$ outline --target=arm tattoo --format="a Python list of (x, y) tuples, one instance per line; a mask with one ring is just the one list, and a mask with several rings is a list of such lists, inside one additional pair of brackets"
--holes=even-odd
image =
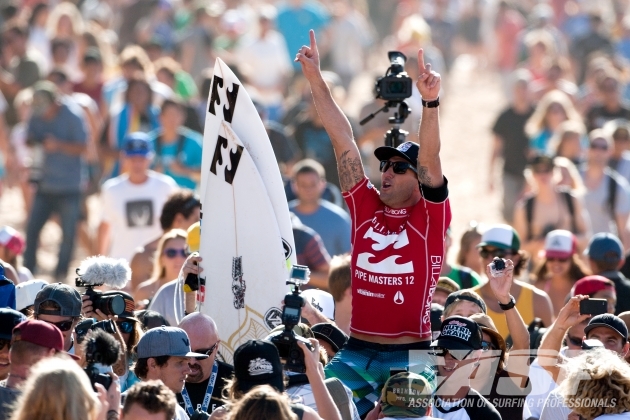
[(420, 166), (419, 164), (418, 169), (418, 177), (421, 184), (428, 187), (433, 187), (433, 184), (431, 179), (428, 173), (428, 168), (425, 166)]
[(343, 152), (338, 160), (338, 169), (341, 189), (345, 192), (350, 190), (365, 177), (362, 163), (359, 157), (353, 158), (348, 156), (350, 149)]

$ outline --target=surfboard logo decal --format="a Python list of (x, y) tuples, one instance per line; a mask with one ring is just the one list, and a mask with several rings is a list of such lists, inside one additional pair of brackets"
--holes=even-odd
[(233, 302), (235, 309), (243, 309), (245, 306), (244, 300), (245, 298), (246, 284), (243, 278), (242, 265), (242, 257), (233, 257), (232, 274), (233, 279), (232, 284), (232, 292), (234, 296)]
[(288, 241), (287, 241), (283, 238), (282, 238), (285, 260), (288, 260), (292, 254), (293, 252), (293, 250), (291, 246)]
[(217, 175), (217, 165), (222, 166), (224, 165), (223, 154), (223, 148), (229, 151), (230, 167), (224, 167), (224, 179), (227, 183), (232, 184), (243, 152), (243, 146), (236, 144), (236, 151), (230, 150), (227, 138), (219, 135), (217, 141), (213, 157), (210, 168), (211, 172)]
[[(232, 83), (232, 90), (226, 89), (224, 92), (227, 99), (228, 108), (223, 104), (223, 117), (226, 122), (231, 123), (234, 114), (234, 110), (239, 91), (240, 85)], [(222, 77), (215, 75), (213, 81), (212, 92), (208, 112), (216, 116), (215, 104), (217, 105), (221, 105), (221, 101), (219, 93), (219, 88), (223, 88), (224, 84), (224, 81)]]
[(282, 324), (282, 311), (278, 308), (272, 307), (265, 313), (264, 317), (264, 321), (267, 327), (271, 330)]

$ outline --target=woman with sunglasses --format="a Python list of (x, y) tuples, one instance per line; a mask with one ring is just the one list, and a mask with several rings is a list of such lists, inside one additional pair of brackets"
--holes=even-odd
[(565, 304), (566, 300), (575, 284), (576, 281), (590, 274), (590, 270), (577, 254), (577, 239), (572, 233), (566, 230), (555, 230), (548, 233), (545, 239), (545, 245), (542, 260), (532, 274), (535, 281), (534, 286), (546, 292), (551, 299), (554, 312), (554, 316), (557, 316), (560, 310)]
[(187, 234), (184, 230), (178, 229), (174, 229), (165, 233), (158, 243), (154, 260), (154, 269), (153, 276), (148, 280), (139, 285), (134, 295), (136, 301), (140, 310), (148, 307), (148, 302), (153, 298), (155, 294), (163, 285), (172, 280), (177, 278), (182, 267), (188, 255), (186, 247), (186, 240)]

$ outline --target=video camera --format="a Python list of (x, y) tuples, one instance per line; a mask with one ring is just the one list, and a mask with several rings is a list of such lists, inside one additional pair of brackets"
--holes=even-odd
[(286, 295), (284, 300), (285, 304), (282, 315), (282, 322), (285, 329), (272, 334), (269, 339), (277, 348), (285, 370), (300, 373), (305, 373), (306, 369), (304, 361), (304, 355), (298, 344), (299, 341), (303, 342), (308, 348), (312, 349), (310, 342), (306, 339), (297, 335), (292, 329), (298, 325), (301, 319), (301, 310), (305, 303), (304, 299), (301, 295), (300, 286), (309, 282), (310, 271), (308, 267), (295, 264), (292, 268), (290, 278), (285, 284), (292, 286), (292, 292)]
[(105, 387), (108, 390), (112, 382), (112, 377), (104, 372), (111, 371), (111, 367), (118, 360), (120, 352), (120, 345), (112, 335), (100, 328), (92, 328), (87, 337), (85, 348), (86, 362), (87, 364), (84, 370), (88, 376), (95, 391), (96, 391), (95, 384), (99, 383)]
[(86, 258), (76, 270), (77, 277), (75, 280), (76, 287), (86, 287), (85, 293), (92, 300), (93, 311), (100, 310), (106, 315), (121, 315), (125, 310), (125, 301), (122, 294), (110, 294), (104, 297), (102, 293), (93, 288), (104, 285), (118, 289), (124, 287), (131, 277), (131, 270), (125, 259), (114, 259), (100, 256)]
[(406, 141), (407, 131), (400, 130), (400, 126), (410, 114), (411, 110), (405, 100), (412, 96), (412, 80), (404, 70), (404, 66), (407, 58), (403, 53), (396, 51), (391, 51), (387, 53), (391, 65), (387, 70), (384, 76), (377, 78), (375, 85), (375, 94), (377, 99), (382, 99), (386, 101), (385, 105), (375, 112), (369, 115), (359, 122), (361, 126), (372, 120), (380, 111), (389, 112), (389, 108), (398, 107), (393, 117), (389, 117), (388, 122), (395, 126), (387, 131), (384, 137), (386, 146), (396, 147)]

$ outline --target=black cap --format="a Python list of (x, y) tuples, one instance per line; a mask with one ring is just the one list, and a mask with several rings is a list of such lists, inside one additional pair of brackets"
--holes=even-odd
[(244, 393), (259, 385), (270, 385), (280, 392), (284, 392), (283, 373), (283, 369), (278, 350), (274, 344), (268, 341), (260, 340), (250, 340), (238, 347), (234, 353), (234, 374), (239, 386), (239, 390)]
[(406, 160), (412, 164), (416, 167), (417, 166), (417, 162), (419, 150), (419, 145), (414, 142), (405, 142), (396, 147), (396, 148), (388, 146), (382, 146), (375, 149), (374, 154), (380, 161), (387, 160), (394, 156), (398, 156)]
[(474, 297), (470, 295), (471, 291), (466, 289), (458, 291), (449, 294), (444, 304), (444, 310), (448, 309), (448, 306), (454, 303), (459, 300), (465, 300), (476, 304), (482, 309), (483, 313), (487, 313), (486, 305), (483, 299)]
[(588, 325), (585, 327), (584, 332), (588, 339), (588, 333), (592, 330), (599, 327), (605, 327), (611, 329), (620, 335), (625, 343), (628, 339), (628, 329), (625, 323), (622, 319), (615, 315), (606, 313), (594, 316), (589, 321)]
[(440, 331), (440, 335), (437, 340), (431, 343), (431, 347), (441, 347), (450, 350), (481, 350), (483, 338), (479, 325), (475, 322), (467, 318), (459, 316), (452, 316), (443, 321)]
[(335, 325), (331, 323), (320, 323), (312, 326), (311, 329), (316, 339), (321, 339), (329, 343), (336, 352), (337, 352), (344, 347), (349, 337), (340, 329)]
[(437, 303), (432, 303), (430, 313), (431, 331), (441, 331), (441, 318), (444, 310), (443, 306)]
[[(78, 317), (81, 315), (82, 303), (81, 296), (77, 290), (65, 284), (59, 283), (56, 283), (47, 285), (40, 290), (36, 296), (34, 304), (34, 313), (37, 315), (41, 314), (50, 315), (74, 317)], [(41, 305), (47, 301), (51, 301), (57, 304), (60, 308), (59, 310), (45, 309), (41, 309)]]
[(26, 320), (26, 317), (21, 313), (15, 310), (8, 308), (0, 308), (0, 339), (7, 340), (11, 340), (13, 328), (21, 322)]

